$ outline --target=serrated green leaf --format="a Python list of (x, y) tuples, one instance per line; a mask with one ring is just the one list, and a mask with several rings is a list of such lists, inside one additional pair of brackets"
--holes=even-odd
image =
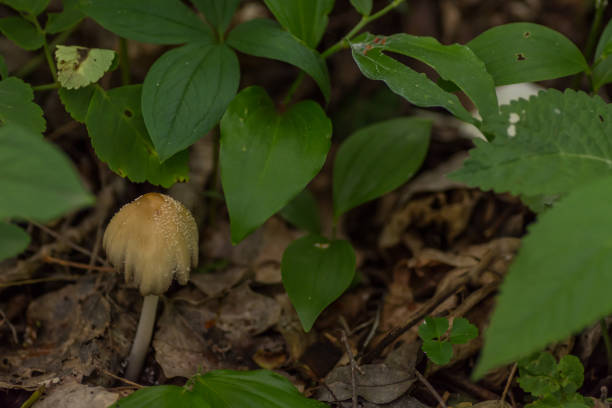
[(323, 310), (339, 297), (349, 286), (355, 274), (355, 256), (354, 251), (349, 242), (342, 240), (331, 241), (318, 235), (308, 235), (292, 242), (285, 251), (282, 258), (281, 267), (283, 285), (299, 317), (303, 327), (306, 332), (310, 331), (316, 319)]
[(36, 50), (42, 47), (45, 39), (44, 34), (39, 32), (34, 25), (18, 15), (9, 17), (0, 18), (0, 32), (20, 47), (31, 51)]
[(97, 156), (115, 172), (123, 177), (127, 177), (134, 182), (148, 181), (152, 184), (168, 187), (177, 182), (186, 180), (188, 176), (188, 152), (183, 150), (161, 164), (159, 158), (146, 131), (140, 107), (141, 89), (140, 85), (117, 87), (107, 92), (96, 86), (89, 105), (89, 109), (86, 118), (86, 124), (91, 141)]
[(283, 376), (268, 370), (242, 371), (228, 370), (213, 370), (202, 376), (194, 376), (193, 391), (203, 396), (206, 401), (214, 408), (288, 408), (326, 408), (326, 404), (315, 400), (306, 398)]
[(612, 45), (612, 20), (609, 21), (601, 35), (596, 49), (592, 77), (592, 85), (595, 92), (602, 86), (608, 83), (612, 82), (612, 59), (610, 56), (611, 52), (610, 48)]
[(25, 12), (36, 16), (42, 12), (47, 6), (50, 0), (3, 0), (3, 2), (16, 10)]
[(72, 90), (61, 88), (58, 90), (58, 94), (62, 103), (67, 111), (73, 119), (81, 123), (85, 123), (90, 102), (95, 90), (95, 86), (91, 85), (83, 88)]
[(21, 228), (13, 224), (0, 221), (0, 262), (17, 255), (26, 249), (30, 242), (30, 236)]
[(204, 15), (207, 21), (214, 27), (215, 27), (220, 34), (224, 33), (227, 28), (236, 9), (241, 0), (191, 0)]
[(421, 107), (443, 107), (458, 118), (469, 123), (476, 123), (475, 119), (461, 104), (457, 96), (443, 90), (423, 73), (418, 73), (396, 60), (384, 54), (382, 48), (376, 47), (366, 50), (367, 45), (372, 46), (372, 42), (362, 42), (352, 45), (352, 56), (364, 76), (370, 79), (384, 81), (391, 90), (411, 103)]
[(317, 203), (312, 193), (307, 189), (305, 189), (286, 205), (279, 213), (284, 219), (298, 228), (316, 234), (320, 233), (321, 227), (321, 223), (318, 210)]
[(20, 126), (35, 133), (42, 133), (46, 127), (46, 122), (42, 116), (43, 112), (41, 108), (33, 102), (34, 94), (30, 85), (15, 77), (10, 77), (0, 81), (0, 124), (15, 124)]
[(238, 88), (240, 77), (239, 64), (235, 53), (225, 45), (209, 44), (189, 44), (182, 47), (173, 49), (162, 56), (154, 63), (146, 77), (143, 85), (142, 102), (144, 120), (156, 150), (162, 162), (181, 150), (185, 149), (204, 136), (218, 123), (230, 102), (234, 97)]
[(494, 79), (495, 85), (501, 85), (525, 82), (532, 82), (563, 77), (588, 70), (588, 64), (579, 49), (568, 39), (558, 32), (547, 27), (532, 23), (511, 23), (489, 29), (470, 41), (467, 45), (485, 64), (488, 71)]
[(85, 16), (85, 15), (80, 6), (79, 0), (62, 0), (63, 10), (58, 13), (47, 13), (47, 22), (45, 28), (45, 33), (53, 34), (65, 31), (73, 27), (81, 21)]
[(423, 323), (419, 327), (418, 333), (420, 338), (424, 340), (428, 340), (439, 339), (445, 334), (449, 327), (448, 319), (444, 318), (430, 317), (426, 317)]
[(573, 355), (566, 355), (559, 360), (558, 369), (560, 377), (560, 383), (566, 393), (574, 393), (582, 386), (584, 379), (584, 368), (579, 358)]
[(77, 46), (67, 46), (57, 45), (55, 55), (58, 71), (58, 80), (62, 87), (69, 89), (76, 89), (84, 87), (98, 81), (110, 68), (116, 55), (115, 51), (106, 49), (89, 48)]
[[(401, 33), (392, 35), (387, 37), (368, 34), (357, 42), (352, 44), (353, 54), (368, 56), (373, 50), (379, 50), (401, 54), (418, 60), (430, 66), (445, 80), (451, 81), (459, 87), (474, 103), (479, 110), (480, 114), (485, 120), (497, 117), (498, 113), (497, 100), (493, 80), (486, 70), (482, 61), (467, 47), (459, 44), (447, 45), (440, 44), (435, 38), (416, 36)], [(411, 89), (405, 85), (408, 91), (413, 93), (424, 92), (418, 87)]]
[(313, 78), (318, 85), (327, 102), (330, 96), (330, 80), (325, 61), (317, 52), (303, 45), (287, 32), (279, 27), (274, 21), (267, 19), (257, 19), (240, 24), (229, 33), (227, 43), (239, 51), (250, 55), (278, 60), (291, 64), (301, 69)]
[(84, 189), (78, 174), (70, 161), (60, 149), (44, 140), (41, 135), (19, 126), (8, 124), (0, 127), (0, 189), (2, 196), (0, 203), (0, 219), (9, 218), (30, 218), (40, 221), (47, 221), (58, 217), (68, 212), (93, 203), (93, 197)]
[(450, 333), (449, 338), (450, 343), (455, 344), (464, 344), (478, 336), (478, 328), (474, 325), (469, 322), (466, 318), (455, 318), (453, 321), (453, 325)]
[(612, 176), (607, 176), (573, 190), (552, 208), (540, 215), (537, 223), (531, 225), (520, 250), (509, 270), (501, 290), (489, 329), (485, 332), (485, 342), (480, 361), (474, 373), (475, 378), (481, 376), (494, 367), (517, 359), (580, 330), (600, 318), (612, 313), (612, 299), (608, 294), (612, 281), (612, 241), (609, 234), (612, 229), (612, 214), (608, 205), (612, 200)]
[(559, 390), (560, 386), (557, 380), (558, 373), (557, 368), (557, 364), (554, 357), (549, 352), (540, 352), (520, 360), (518, 364), (519, 368), (519, 377), (518, 382), (521, 388), (526, 392), (530, 393), (535, 396), (540, 397), (546, 396)]
[(108, 408), (141, 408), (145, 407), (166, 408), (174, 408), (178, 407), (185, 408), (214, 408), (204, 397), (201, 392), (197, 392), (188, 388), (171, 385), (162, 385), (142, 388), (113, 404)]
[(314, 49), (318, 45), (327, 26), (328, 22), (328, 15), (334, 7), (334, 0), (294, 0), (290, 1), (282, 0), (263, 0), (267, 6), (274, 15), (279, 23), (296, 37), (302, 40), (305, 44)]
[(350, 2), (357, 11), (361, 14), (365, 16), (369, 15), (371, 13), (372, 5), (372, 0), (350, 0)]
[(446, 341), (430, 340), (424, 340), (422, 345), (422, 349), (429, 359), (436, 364), (440, 365), (444, 365), (449, 363), (452, 357), (453, 353), (452, 345)]
[(9, 75), (8, 71), (8, 67), (6, 64), (6, 63), (5, 59), (3, 55), (0, 55), (0, 79), (5, 80), (3, 79), (7, 79)]
[(277, 112), (273, 102), (262, 87), (250, 87), (241, 91), (231, 103), (221, 121), (220, 164), (222, 182), (231, 223), (231, 237), (234, 244), (238, 243), (301, 192), (323, 166), (330, 144), (332, 125), (322, 108), (315, 101), (306, 100), (293, 105), (281, 114)]
[(82, 9), (87, 15), (105, 28), (122, 37), (138, 41), (159, 44), (179, 44), (188, 42), (213, 43), (213, 37), (209, 26), (179, 0), (85, 0)]
[(476, 148), (470, 150), (470, 156), (461, 169), (451, 174), (451, 178), (485, 190), (531, 196), (542, 194), (549, 195), (564, 193), (595, 179), (612, 173), (612, 140), (609, 136), (612, 132), (612, 107), (597, 96), (592, 97), (582, 92), (567, 89), (564, 93), (550, 89), (526, 100), (522, 99), (501, 107), (501, 116), (505, 122), (496, 132), (496, 138), (490, 143), (479, 140), (474, 141)]
[(334, 164), (333, 181), (333, 195), (334, 215), (337, 217), (360, 204), (376, 198), (395, 189), (412, 177), (420, 167), (424, 159), (428, 148), (431, 124), (429, 120), (414, 118), (398, 118), (372, 125), (357, 131), (344, 141), (337, 153)]

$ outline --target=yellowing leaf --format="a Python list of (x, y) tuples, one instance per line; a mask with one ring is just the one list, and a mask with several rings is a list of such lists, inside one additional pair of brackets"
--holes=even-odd
[(75, 46), (64, 46), (58, 45), (55, 54), (58, 71), (58, 79), (63, 88), (74, 89), (84, 87), (99, 80), (111, 66), (116, 53), (112, 50), (102, 49), (90, 49), (85, 47)]

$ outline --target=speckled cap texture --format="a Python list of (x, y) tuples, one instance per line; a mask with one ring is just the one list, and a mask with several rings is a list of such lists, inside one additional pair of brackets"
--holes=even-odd
[(168, 289), (174, 277), (183, 285), (188, 282), (191, 268), (198, 264), (198, 232), (196, 223), (189, 210), (176, 200), (169, 196), (157, 193), (148, 193), (123, 206), (113, 217), (109, 223), (104, 234), (103, 245), (109, 260), (115, 267), (124, 272), (126, 282), (139, 288), (141, 295), (160, 295)]

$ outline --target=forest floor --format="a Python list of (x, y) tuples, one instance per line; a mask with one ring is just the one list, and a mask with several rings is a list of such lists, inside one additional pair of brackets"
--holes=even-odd
[[(276, 215), (236, 247), (230, 244), (228, 216), (223, 203), (204, 191), (221, 190), (212, 167), (216, 134), (204, 138), (191, 148), (191, 181), (171, 188), (169, 193), (192, 209), (200, 227), (200, 264), (187, 286), (174, 285), (161, 302), (154, 337), (139, 385), (182, 384), (195, 373), (221, 368), (244, 369), (268, 368), (283, 374), (308, 396), (347, 408), (354, 393), (363, 407), (400, 407), (437, 406), (441, 397), (448, 406), (462, 406), (504, 398), (512, 406), (522, 406), (527, 401), (516, 380), (512, 365), (497, 369), (476, 383), (469, 379), (482, 345), (482, 335), (495, 304), (496, 291), (535, 215), (515, 197), (484, 192), (450, 181), (445, 175), (460, 165), (472, 144), (454, 119), (442, 111), (418, 111), (390, 92), (382, 83), (364, 79), (347, 51), (331, 57), (330, 66), (333, 93), (327, 111), (334, 124), (334, 146), (324, 169), (309, 185), (320, 206), (324, 224), (331, 229), (331, 164), (336, 147), (345, 137), (366, 124), (403, 115), (421, 115), (434, 119), (430, 151), (418, 175), (396, 191), (347, 213), (337, 234), (351, 241), (357, 253), (358, 282), (320, 316), (311, 332), (305, 334), (281, 284), (280, 263), (285, 246), (302, 234)], [(65, 406), (57, 401), (78, 400), (71, 407), (93, 407), (94, 399), (111, 402), (137, 388), (121, 379), (143, 298), (107, 263), (100, 241), (108, 220), (121, 205), (148, 191), (162, 191), (156, 186), (130, 183), (113, 173), (95, 157), (84, 127), (66, 114), (55, 91), (36, 93), (36, 100), (45, 110), (48, 137), (70, 156), (88, 187), (97, 197), (96, 205), (46, 225), (24, 224), (33, 239), (26, 253), (0, 264), (0, 408), (17, 408), (42, 384), (47, 384), (47, 395), (34, 407)], [(583, 48), (592, 18), (591, 3), (579, 0), (479, 1), (475, 0), (414, 0), (365, 29), (376, 34), (406, 33), (432, 36), (444, 43), (465, 43), (485, 29), (512, 21), (531, 21), (554, 28)], [(420, 350), (417, 329), (425, 316), (465, 317), (479, 328), (479, 338), (455, 348), (452, 361), (443, 367), (429, 363)], [(557, 358), (569, 352), (578, 356), (586, 367), (582, 394), (600, 399), (603, 387), (612, 388), (599, 324), (553, 347), (552, 351)], [(281, 63), (241, 56), (242, 88), (254, 84), (263, 86), (280, 101), (298, 71)], [(337, 0), (321, 49), (333, 44), (360, 19), (345, 0)], [(132, 82), (141, 83), (150, 65), (166, 47), (129, 42)], [(117, 38), (90, 21), (82, 24), (66, 43), (102, 48), (116, 48)], [(14, 71), (34, 55), (18, 50), (2, 37), (0, 50)], [(355, 358), (367, 386), (352, 388), (350, 356)], [(256, 2), (243, 1), (239, 13), (266, 16), (266, 10)], [(315, 83), (305, 82), (296, 98), (320, 98)], [(42, 67), (27, 78), (33, 84), (49, 82)], [(543, 83), (547, 87), (566, 87), (569, 79)], [(119, 73), (104, 77), (103, 86), (112, 86)]]

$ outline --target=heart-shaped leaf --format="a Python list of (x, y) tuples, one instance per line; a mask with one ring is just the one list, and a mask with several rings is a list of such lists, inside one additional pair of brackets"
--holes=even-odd
[(294, 105), (282, 113), (277, 112), (273, 102), (262, 87), (249, 87), (240, 92), (230, 104), (221, 122), (220, 163), (222, 182), (231, 223), (231, 235), (233, 243), (238, 243), (267, 219), (282, 208), (294, 197), (304, 189), (307, 184), (319, 171), (323, 165), (329, 148), (332, 130), (331, 122), (317, 103), (307, 100)]
[(283, 254), (281, 266), (283, 284), (306, 332), (310, 330), (319, 314), (348, 288), (354, 276), (356, 260), (354, 251), (349, 242), (342, 240), (331, 241), (318, 235), (309, 235), (296, 240), (289, 245)]
[(227, 106), (235, 95), (238, 88), (240, 76), (239, 64), (235, 54), (228, 46), (213, 44), (189, 44), (182, 47), (174, 49), (166, 53), (153, 64), (144, 81), (142, 96), (142, 111), (146, 125), (161, 161), (165, 160), (189, 146), (202, 137), (220, 120)]

